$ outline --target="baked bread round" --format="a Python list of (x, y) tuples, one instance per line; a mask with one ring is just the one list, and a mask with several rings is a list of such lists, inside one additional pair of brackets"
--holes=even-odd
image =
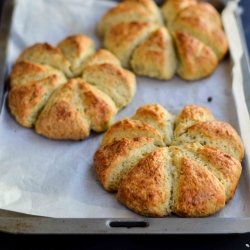
[(77, 34), (66, 38), (55, 47), (47, 43), (38, 43), (25, 49), (20, 55), (13, 67), (10, 77), (10, 89), (8, 97), (8, 102), (10, 110), (20, 125), (30, 128), (34, 126), (37, 133), (53, 139), (62, 139), (81, 140), (87, 138), (92, 130), (96, 132), (102, 132), (108, 128), (117, 112), (128, 104), (132, 99), (136, 90), (136, 79), (133, 73), (121, 67), (120, 62), (112, 53), (106, 50), (102, 49), (96, 52), (93, 40), (82, 34)]
[[(120, 60), (123, 67), (130, 68), (137, 74), (160, 79), (167, 80), (171, 79), (176, 72), (182, 78), (189, 81), (201, 79), (210, 75), (214, 72), (217, 67), (219, 62), (223, 59), (228, 50), (228, 45), (226, 36), (223, 30), (220, 15), (214, 7), (209, 2), (199, 2), (195, 0), (166, 0), (160, 9), (152, 0), (125, 0), (109, 10), (101, 19), (98, 26), (98, 33), (104, 39), (103, 43), (104, 47), (116, 55)], [(163, 26), (163, 19), (166, 26)]]
[(105, 189), (110, 192), (117, 192), (117, 199), (127, 207), (140, 215), (154, 217), (162, 217), (174, 214), (183, 217), (205, 217), (217, 212), (223, 208), (233, 197), (241, 175), (241, 164), (244, 154), (244, 149), (241, 139), (235, 129), (228, 123), (215, 120), (210, 110), (205, 107), (193, 105), (186, 105), (177, 117), (170, 114), (165, 108), (158, 104), (151, 104), (140, 107), (132, 118), (126, 118), (118, 121), (111, 126), (103, 136), (102, 145), (95, 153), (93, 159), (98, 178)]

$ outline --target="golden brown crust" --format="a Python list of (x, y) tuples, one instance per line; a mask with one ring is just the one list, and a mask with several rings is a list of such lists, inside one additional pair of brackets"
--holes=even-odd
[(168, 200), (170, 199), (171, 191), (171, 185), (165, 167), (166, 162), (170, 160), (166, 155), (165, 151), (168, 149), (163, 148), (158, 150), (154, 151), (149, 154), (138, 163), (126, 176), (123, 180), (118, 190), (117, 199), (129, 208), (137, 213), (145, 216), (158, 217), (162, 217), (170, 214), (170, 210), (168, 204)]
[(14, 87), (10, 90), (8, 98), (8, 102), (10, 110), (18, 122), (22, 125), (26, 127), (31, 127), (34, 125), (37, 118), (40, 112), (51, 95), (55, 89), (64, 83), (64, 79), (62, 80), (58, 75), (52, 75), (44, 79), (36, 81), (29, 81), (22, 84)]
[[(214, 7), (209, 3), (198, 2), (195, 0), (166, 0), (161, 9), (167, 27), (170, 32), (175, 38), (176, 49), (172, 44), (172, 39), (167, 30), (155, 24), (157, 23), (162, 25), (159, 10), (153, 0), (124, 0), (115, 7), (111, 9), (104, 15), (99, 24), (99, 31), (104, 37), (104, 47), (112, 52), (120, 59), (122, 66), (127, 68), (131, 67), (134, 72), (138, 75), (143, 75), (164, 80), (169, 80), (176, 73), (184, 79), (189, 81), (201, 79), (209, 76), (214, 72), (217, 67), (219, 62), (223, 59), (228, 50), (228, 43), (223, 29), (220, 15)], [(144, 31), (146, 23), (156, 25), (148, 33)], [(144, 11), (150, 13), (153, 19), (147, 18), (141, 13)]]
[(194, 37), (187, 34), (186, 32), (177, 31), (172, 33), (176, 45), (176, 49), (178, 56), (179, 60), (179, 64), (177, 68), (177, 74), (182, 78), (189, 81), (201, 79), (206, 77), (212, 74), (216, 69), (218, 64), (218, 60), (216, 55), (210, 48), (200, 41)]
[(223, 186), (213, 174), (190, 159), (184, 157), (177, 160), (174, 159), (174, 163), (177, 169), (178, 177), (174, 181), (174, 186), (173, 191), (174, 197), (173, 208), (173, 212), (180, 216), (187, 217), (204, 217), (214, 213), (222, 209), (225, 205), (225, 195)]
[(17, 62), (24, 61), (28, 61), (40, 64), (46, 64), (56, 68), (57, 69), (63, 72), (67, 77), (71, 77), (72, 75), (71, 71), (70, 70), (70, 62), (65, 58), (60, 49), (53, 46), (48, 43), (38, 43), (25, 49), (20, 55), (17, 60)]
[(36, 123), (36, 132), (49, 138), (54, 139), (63, 139), (80, 140), (85, 138), (89, 136), (90, 130), (89, 121), (88, 121), (83, 109), (82, 102), (77, 93), (78, 85), (75, 80), (70, 80), (54, 93), (47, 103), (40, 115)]
[(71, 67), (70, 68), (74, 77), (78, 76), (82, 73), (83, 69), (84, 63), (90, 56), (94, 55), (95, 51), (95, 46), (93, 40), (86, 36), (82, 34), (75, 34), (77, 35), (70, 36), (61, 41), (58, 45), (58, 47), (62, 52), (66, 59), (71, 63)]
[(100, 22), (98, 27), (98, 31), (99, 35), (104, 36), (108, 33), (111, 28), (122, 22), (131, 22), (135, 21), (146, 22), (157, 22), (157, 17), (145, 8), (145, 6), (140, 3), (136, 1), (125, 1), (120, 3), (116, 6), (108, 11), (102, 18)]
[(180, 123), (185, 122), (189, 120), (192, 120), (197, 122), (202, 121), (214, 120), (215, 119), (211, 111), (207, 108), (203, 106), (198, 106), (193, 104), (189, 104), (184, 107), (177, 118), (176, 119), (176, 125), (178, 125)]
[(120, 109), (127, 105), (131, 100), (135, 93), (136, 89), (136, 82), (135, 75), (129, 71), (124, 69), (119, 66), (107, 63), (97, 65), (93, 65), (85, 68), (82, 76), (84, 80), (91, 84), (95, 86), (111, 97), (115, 103), (118, 109)]
[(80, 140), (84, 139), (88, 137), (90, 132), (89, 127), (88, 121), (78, 112), (76, 112), (75, 108), (71, 104), (64, 100), (61, 100), (53, 105), (49, 111), (44, 109), (42, 114), (40, 115), (38, 120), (36, 124), (36, 131), (37, 133), (52, 139), (56, 139), (59, 140), (63, 139), (76, 140)]
[(186, 131), (187, 128), (196, 123), (206, 121), (211, 121), (215, 120), (214, 116), (213, 115), (209, 109), (203, 106), (199, 106), (191, 104), (189, 104), (184, 107), (179, 115), (176, 117), (175, 122), (175, 128), (174, 135), (175, 137), (179, 136)]
[(229, 155), (224, 153), (220, 150), (212, 146), (207, 145), (203, 146), (199, 143), (195, 142), (196, 143), (191, 143), (178, 146), (170, 146), (169, 150), (172, 154), (173, 157), (179, 158), (186, 157), (194, 161), (202, 167), (206, 168), (209, 171), (214, 174), (219, 181), (224, 187), (226, 198), (226, 203), (228, 203), (233, 197), (238, 184), (242, 169), (240, 162), (236, 159)]
[(145, 22), (139, 21), (134, 21), (132, 22), (122, 22), (116, 25), (112, 26), (105, 36), (104, 43), (104, 47), (116, 55), (121, 62), (121, 66), (128, 68), (130, 59), (135, 48), (141, 43), (154, 31), (159, 27), (154, 23)]
[(96, 132), (101, 132), (107, 130), (110, 125), (113, 121), (113, 119), (117, 112), (117, 109), (114, 103), (109, 96), (95, 87), (90, 85), (82, 80), (78, 79), (79, 89), (81, 97), (83, 101), (83, 104), (85, 109), (85, 113), (88, 118), (90, 122), (91, 129), (95, 131)]
[[(235, 129), (229, 124), (224, 122), (216, 121), (207, 121), (209, 122), (204, 122), (192, 125), (188, 130), (188, 133), (192, 134), (193, 133), (203, 134), (203, 138), (208, 138), (212, 141), (209, 141), (210, 145), (212, 145), (220, 149), (221, 151), (233, 156), (241, 162), (243, 158), (244, 154), (244, 150), (243, 145), (241, 139)], [(228, 147), (224, 146), (228, 145)]]
[(155, 128), (148, 124), (144, 122), (142, 122), (138, 120), (133, 120), (126, 118), (121, 120), (120, 120), (113, 124), (104, 135), (102, 141), (102, 145), (105, 145), (110, 142), (121, 138), (134, 138), (139, 136), (142, 137), (147, 137), (152, 138), (155, 140), (155, 144), (161, 146), (165, 145), (164, 144), (162, 140), (162, 138), (159, 132)]
[(148, 151), (146, 156), (139, 157), (137, 162), (131, 161), (131, 155), (143, 152), (142, 147), (136, 145), (133, 141), (132, 146), (127, 142), (135, 139), (128, 139), (127, 137), (135, 138), (137, 136), (145, 141), (144, 148), (149, 148), (150, 143), (146, 141), (145, 137), (156, 138), (150, 127), (154, 128), (161, 134), (164, 126), (164, 121), (166, 114), (163, 107), (156, 104), (150, 104), (140, 107), (132, 118), (117, 121), (105, 134), (103, 138), (103, 147), (98, 150), (95, 157), (95, 163), (98, 174), (105, 189), (109, 191), (118, 191), (117, 199), (135, 212), (145, 216), (162, 217), (173, 213), (183, 217), (204, 217), (215, 213), (223, 208), (233, 197), (239, 182), (242, 170), (240, 162), (244, 154), (244, 149), (240, 138), (236, 131), (228, 123), (215, 121), (211, 111), (205, 107), (193, 105), (186, 105), (176, 119), (175, 137), (168, 148), (157, 149), (153, 147)]
[[(101, 48), (95, 55), (94, 41), (81, 33), (68, 37), (63, 40), (55, 47), (47, 43), (39, 43), (25, 49), (18, 58), (14, 66), (10, 76), (10, 81), (11, 89), (9, 97), (9, 105), (12, 113), (20, 124), (27, 127), (31, 127), (36, 124), (36, 130), (38, 133), (53, 139), (66, 139), (79, 140), (88, 137), (91, 129), (97, 132), (101, 132), (107, 129), (113, 121), (117, 111), (128, 104), (134, 96), (136, 89), (136, 80), (134, 74), (120, 67), (120, 61), (110, 52)], [(76, 76), (81, 73), (84, 67), (92, 73), (88, 78), (95, 87), (80, 79), (75, 78), (68, 81), (64, 73), (69, 77)], [(65, 85), (51, 97), (52, 93), (61, 83)], [(115, 105), (113, 98), (117, 101)], [(115, 98), (111, 95), (115, 93)]]
[(168, 0), (162, 5), (161, 10), (162, 14), (167, 26), (171, 26), (173, 22), (176, 18), (179, 13), (184, 9), (190, 6), (196, 5), (198, 1), (194, 0)]
[(119, 140), (114, 140), (103, 147), (99, 148), (97, 152), (95, 153), (93, 158), (95, 167), (100, 181), (103, 185), (106, 190), (112, 192), (117, 191), (118, 188), (123, 178), (138, 161), (143, 158), (146, 154), (157, 148), (153, 144), (153, 138), (137, 137), (135, 138), (123, 138)]
[(114, 65), (121, 66), (120, 62), (115, 55), (110, 52), (110, 51), (103, 49), (99, 49), (95, 54), (86, 60), (84, 64), (84, 68), (88, 67), (89, 66), (97, 65), (106, 63)]
[(227, 204), (233, 197), (237, 187), (241, 175), (242, 169), (240, 162), (234, 158), (229, 155), (224, 153), (216, 148), (209, 146), (205, 145), (207, 146), (200, 147), (197, 152), (198, 154), (202, 156), (202, 160), (207, 163), (210, 171), (213, 172), (220, 181), (224, 186), (225, 188), (226, 200)]
[(66, 82), (67, 80), (64, 74), (60, 71), (50, 66), (34, 63), (27, 61), (20, 61), (15, 64), (10, 75), (10, 86), (11, 88), (15, 86), (19, 85), (32, 80), (40, 80), (48, 77), (54, 75), (60, 77), (62, 82)]
[(222, 28), (222, 24), (221, 20), (220, 15), (218, 12), (210, 3), (206, 2), (197, 2), (196, 4), (192, 5), (189, 6), (182, 11), (179, 12), (178, 18), (181, 16), (191, 16), (200, 17), (203, 19), (204, 19), (211, 24), (212, 24), (219, 28)]
[(199, 122), (189, 127), (188, 127), (187, 131), (180, 135), (175, 137), (171, 145), (179, 145), (187, 143), (198, 142), (203, 145), (209, 145), (213, 146), (237, 159), (241, 162), (243, 158), (244, 154), (244, 148), (241, 139), (235, 129), (229, 124), (224, 122), (216, 121), (209, 121), (205, 122)]
[(153, 15), (155, 16), (155, 18), (160, 25), (163, 25), (163, 19), (162, 17), (159, 9), (155, 2), (156, 1), (148, 0), (124, 0), (127, 1), (131, 1), (136, 2), (144, 6), (147, 10), (148, 11)]
[(170, 145), (171, 142), (173, 138), (174, 116), (169, 113), (164, 107), (158, 104), (148, 104), (150, 105), (145, 105), (141, 106), (131, 118), (132, 119), (139, 120), (143, 122), (146, 122), (159, 131), (162, 137), (164, 142), (166, 145)]
[(210, 47), (216, 55), (219, 61), (223, 59), (226, 54), (228, 50), (228, 45), (227, 41), (226, 36), (223, 30), (208, 22), (201, 17), (193, 16), (181, 16), (176, 19), (176, 20), (172, 26), (170, 31), (181, 31), (186, 33), (194, 37), (198, 40)]
[(142, 43), (136, 48), (133, 54), (131, 61), (131, 66), (134, 72), (138, 75), (145, 75), (151, 77), (155, 77), (159, 79), (163, 79), (168, 80), (172, 78), (176, 70), (177, 61), (175, 53), (173, 41), (166, 28), (161, 27), (154, 32)]
[(51, 97), (40, 115), (36, 124), (36, 132), (38, 133), (54, 139), (66, 139), (79, 140), (84, 139), (89, 136), (90, 128), (97, 132), (106, 130), (110, 123), (111, 123), (116, 111), (114, 104), (110, 98), (100, 91), (92, 86), (86, 83), (81, 79), (71, 79)]

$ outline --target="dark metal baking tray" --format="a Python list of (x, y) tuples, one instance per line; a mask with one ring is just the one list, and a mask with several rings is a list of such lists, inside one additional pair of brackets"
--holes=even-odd
[[(74, 219), (70, 218), (61, 219), (35, 216), (13, 212), (5, 210), (0, 210), (0, 231), (11, 233), (26, 234), (219, 234), (242, 233), (250, 232), (250, 217), (238, 218), (178, 218), (174, 217), (165, 219), (157, 218), (131, 219), (120, 219), (104, 218), (98, 219), (78, 218)], [(4, 3), (0, 31), (0, 97), (1, 105), (6, 89), (6, 76), (8, 72), (8, 65), (6, 65), (7, 48), (12, 14), (15, 4), (15, 0), (6, 0)], [(248, 55), (246, 45), (244, 39), (240, 17), (240, 13), (236, 1), (218, 0), (210, 0), (213, 4), (220, 7), (224, 6), (230, 2), (236, 6), (234, 13), (234, 19), (238, 28), (240, 43), (238, 46), (242, 46), (244, 53), (240, 60), (241, 69), (244, 85), (244, 92), (248, 110), (250, 112), (250, 77), (248, 65)]]

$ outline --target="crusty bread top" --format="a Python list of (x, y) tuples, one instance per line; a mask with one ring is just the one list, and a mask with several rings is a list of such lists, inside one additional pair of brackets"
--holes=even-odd
[(158, 131), (158, 130), (153, 127), (149, 124), (142, 122), (138, 120), (133, 120), (125, 118), (125, 119), (120, 120), (113, 124), (104, 135), (102, 141), (102, 145), (105, 145), (110, 142), (117, 139), (124, 138), (132, 138), (140, 136), (145, 137), (153, 138), (155, 140), (155, 144), (160, 146), (164, 145), (161, 134)]
[(25, 49), (20, 55), (17, 60), (17, 62), (24, 61), (28, 61), (40, 64), (44, 64), (49, 65), (63, 72), (67, 77), (71, 77), (72, 73), (70, 69), (71, 64), (70, 63), (64, 56), (62, 52), (59, 48), (54, 47), (54, 46), (47, 43), (38, 43)]
[(15, 64), (10, 75), (10, 86), (11, 88), (15, 86), (19, 85), (32, 80), (36, 81), (39, 80), (44, 79), (50, 76), (55, 75), (59, 77), (63, 83), (64, 82), (68, 81), (64, 74), (60, 71), (48, 65), (34, 63), (27, 61), (20, 61)]
[(211, 121), (215, 120), (215, 119), (211, 111), (207, 108), (203, 106), (199, 106), (191, 104), (185, 106), (175, 120), (175, 128), (174, 135), (175, 137), (179, 136), (185, 132), (187, 128), (196, 123), (206, 121)]
[(41, 111), (51, 95), (58, 87), (65, 83), (64, 79), (57, 75), (52, 75), (43, 79), (34, 81), (35, 80), (31, 80), (19, 85), (14, 86), (10, 91), (8, 98), (8, 102), (11, 112), (16, 118), (18, 122), (22, 125), (26, 127), (33, 127)]
[(159, 79), (163, 79), (167, 80), (171, 79), (174, 75), (176, 71), (177, 60), (173, 41), (168, 31), (165, 27), (160, 27), (155, 31), (143, 42), (136, 48), (134, 52), (130, 63), (133, 70), (137, 75), (147, 75), (150, 77), (155, 77)]
[(84, 80), (95, 86), (111, 97), (111, 98), (115, 103), (118, 109), (120, 109), (127, 105), (132, 99), (135, 93), (136, 89), (136, 82), (135, 75), (129, 71), (124, 69), (119, 66), (113, 64), (107, 63), (98, 64), (86, 67), (83, 72), (82, 77)]
[(154, 31), (159, 27), (157, 24), (148, 22), (136, 21), (131, 22), (122, 22), (116, 25), (111, 27), (107, 33), (104, 40), (104, 47), (116, 55), (121, 62), (121, 65), (126, 68), (128, 68), (130, 59), (135, 48), (141, 43)]
[(174, 138), (171, 145), (180, 145), (185, 143), (198, 142), (204, 145), (211, 145), (232, 156), (240, 161), (242, 161), (244, 154), (244, 148), (241, 139), (235, 129), (229, 124), (224, 122), (216, 121), (213, 115), (210, 110), (205, 107), (201, 106), (191, 105), (186, 105), (183, 109), (175, 121), (175, 127)]
[(117, 111), (115, 105), (109, 96), (79, 78), (72, 79), (65, 84), (58, 90), (51, 97), (41, 113), (36, 124), (36, 132), (44, 135), (50, 138), (57, 139), (73, 139), (77, 140), (86, 138), (89, 134), (90, 129), (99, 132), (107, 129), (112, 121), (113, 118)]
[[(163, 80), (170, 80), (176, 72), (181, 78), (189, 81), (201, 79), (209, 76), (214, 72), (217, 67), (219, 62), (224, 58), (228, 50), (228, 44), (219, 12), (208, 2), (199, 2), (195, 0), (166, 0), (161, 9), (161, 14), (159, 15), (159, 9), (153, 0), (124, 0), (116, 6), (108, 11), (99, 22), (99, 33), (105, 34), (104, 38), (104, 47), (116, 55), (121, 61), (123, 67), (130, 68), (138, 75), (142, 75)], [(142, 8), (155, 17), (162, 15), (164, 17), (166, 29), (162, 28), (162, 22), (157, 18), (158, 21), (148, 19), (138, 10)], [(138, 23), (150, 23), (159, 26), (155, 29), (145, 32), (145, 24)], [(172, 38), (168, 34), (168, 30), (175, 39), (176, 49), (172, 43)]]
[(162, 16), (160, 12), (160, 10), (156, 4), (155, 1), (149, 0), (124, 0), (127, 1), (131, 1), (139, 3), (143, 5), (150, 13), (154, 15), (157, 21), (160, 25), (163, 25), (163, 20)]
[(222, 28), (222, 24), (219, 12), (209, 3), (207, 2), (198, 2), (195, 4), (189, 5), (189, 6), (185, 8), (185, 10), (180, 12), (178, 16), (178, 18), (186, 16), (186, 17), (191, 16), (195, 17), (199, 17), (206, 20), (207, 21), (211, 24), (212, 24), (219, 28)]
[(117, 57), (109, 51), (104, 49), (99, 49), (95, 54), (86, 60), (84, 64), (84, 68), (88, 67), (89, 66), (102, 64), (106, 63), (114, 65), (121, 66), (121, 64)]
[(165, 168), (170, 159), (165, 152), (168, 148), (162, 148), (152, 152), (143, 158), (125, 177), (120, 186), (118, 190), (117, 199), (135, 212), (145, 216), (158, 217), (162, 217), (166, 215), (170, 214), (169, 201), (171, 194), (171, 186), (170, 182), (169, 177)]
[(100, 148), (94, 155), (94, 162), (98, 176), (105, 189), (108, 191), (117, 191), (120, 184), (124, 177), (136, 163), (140, 161), (144, 156), (157, 148), (154, 144), (154, 138), (138, 137), (134, 138), (125, 138), (114, 140), (106, 145)]
[(216, 54), (207, 46), (202, 42), (194, 37), (187, 34), (187, 33), (181, 31), (172, 32), (176, 46), (176, 49), (180, 63), (178, 65), (177, 70), (177, 74), (187, 81), (196, 80), (209, 76), (215, 70), (218, 64), (218, 60)]
[(75, 35), (67, 37), (59, 43), (57, 47), (62, 51), (64, 55), (71, 64), (70, 68), (72, 72), (72, 76), (75, 77), (79, 76), (82, 72), (83, 66), (86, 59), (95, 54), (95, 47), (94, 43), (92, 39), (82, 34), (75, 34)]
[(37, 121), (35, 127), (37, 133), (52, 139), (65, 139), (78, 140), (87, 138), (89, 136), (90, 132), (89, 120), (84, 112), (83, 106), (81, 105), (81, 101), (77, 94), (76, 89), (79, 87), (71, 80), (58, 89), (49, 100), (39, 116)]
[(207, 168), (210, 172), (214, 174), (224, 187), (226, 198), (226, 202), (229, 202), (233, 197), (238, 184), (242, 169), (240, 162), (236, 159), (216, 148), (212, 146), (207, 145), (203, 146), (199, 143), (195, 142), (196, 143), (191, 143), (178, 146), (171, 146), (170, 150), (173, 157), (186, 157), (193, 160), (198, 164), (203, 167)]
[(148, 104), (150, 105), (145, 105), (139, 108), (136, 112), (131, 118), (131, 119), (138, 120), (145, 122), (149, 124), (160, 132), (164, 142), (166, 145), (170, 145), (173, 138), (173, 134), (174, 122), (175, 117), (172, 115), (162, 106), (158, 104)]
[(225, 205), (225, 192), (223, 186), (215, 176), (209, 171), (205, 168), (197, 164), (194, 160), (184, 157), (174, 156), (174, 164), (176, 168), (178, 178), (173, 179), (173, 204), (172, 208), (173, 212), (180, 216), (185, 217), (204, 217), (216, 212), (223, 208)]
[[(143, 3), (142, 5), (142, 1), (125, 1), (120, 3), (116, 6), (112, 8), (104, 15), (99, 23), (98, 29), (98, 33), (102, 36), (104, 36), (108, 33), (110, 28), (112, 28), (112, 26), (116, 25), (122, 22), (134, 21), (147, 22), (153, 22), (157, 23), (159, 17), (155, 16), (155, 15), (152, 11), (152, 7), (150, 12), (148, 10)], [(149, 7), (148, 3), (147, 6)]]
[(186, 143), (197, 142), (201, 143), (203, 145), (207, 144), (215, 147), (239, 160), (241, 162), (243, 158), (244, 154), (244, 148), (241, 139), (238, 134), (233, 127), (229, 124), (224, 122), (216, 121), (208, 121), (206, 122), (200, 122), (193, 125), (188, 128), (187, 131), (178, 137), (175, 137), (172, 143), (174, 145), (178, 145)]
[(196, 0), (168, 0), (166, 1), (165, 1), (161, 8), (161, 11), (165, 21), (168, 27), (170, 27), (180, 12), (184, 9), (190, 6), (198, 4)]
[[(196, 150), (197, 154), (201, 157), (201, 161), (197, 161), (201, 164), (203, 163), (203, 165), (207, 167), (220, 181), (224, 186), (225, 187), (226, 201), (227, 202), (229, 202), (233, 197), (238, 184), (242, 169), (240, 162), (236, 159), (214, 147), (206, 145), (205, 146), (199, 147), (196, 146)], [(186, 149), (190, 150), (186, 144)]]
[[(228, 44), (226, 36), (223, 30), (219, 27), (218, 27), (202, 18), (202, 14), (201, 16), (188, 16), (182, 15), (181, 16), (182, 12), (177, 18), (171, 27), (171, 32), (176, 31), (181, 31), (186, 33), (194, 37), (202, 42), (212, 49), (213, 51), (216, 55), (219, 61), (223, 59), (226, 54), (228, 50)], [(184, 12), (187, 10), (185, 9), (182, 11)]]

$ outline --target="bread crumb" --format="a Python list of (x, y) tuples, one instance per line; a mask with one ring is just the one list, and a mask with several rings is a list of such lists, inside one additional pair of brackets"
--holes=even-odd
[(212, 101), (212, 97), (208, 97), (207, 101), (210, 102)]

